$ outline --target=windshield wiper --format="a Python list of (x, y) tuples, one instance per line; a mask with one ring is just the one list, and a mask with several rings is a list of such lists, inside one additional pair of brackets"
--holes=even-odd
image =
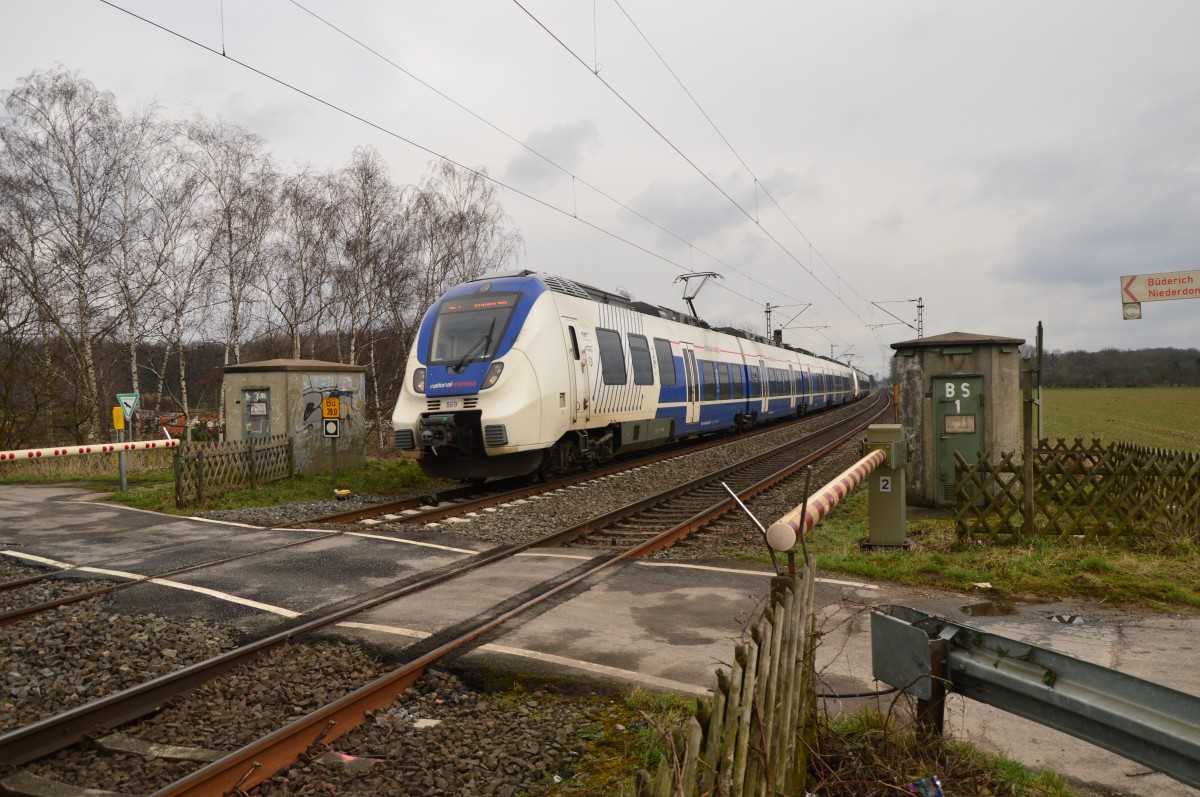
[(490, 326), (487, 332), (482, 335), (450, 369), (455, 372), (461, 372), (467, 361), (473, 357), (479, 351), (485, 351), (489, 348), (496, 323), (496, 318), (493, 318)]

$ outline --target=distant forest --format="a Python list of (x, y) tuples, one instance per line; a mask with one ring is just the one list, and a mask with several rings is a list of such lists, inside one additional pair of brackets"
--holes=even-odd
[[(1074, 351), (1044, 352), (1041, 384), (1046, 387), (1083, 388), (1174, 386), (1200, 386), (1200, 349), (1157, 348), (1153, 349), (1131, 350), (1106, 349), (1096, 352)], [(1021, 347), (1025, 356), (1032, 356), (1032, 347)]]

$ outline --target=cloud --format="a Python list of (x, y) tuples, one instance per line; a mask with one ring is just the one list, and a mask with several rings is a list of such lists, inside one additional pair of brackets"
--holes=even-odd
[(885, 234), (893, 234), (900, 233), (903, 229), (905, 222), (905, 216), (897, 209), (893, 208), (891, 211), (870, 221), (867, 227), (868, 231), (872, 233)]
[(997, 276), (1046, 284), (1094, 284), (1122, 275), (1196, 268), (1200, 253), (1200, 161), (1195, 142), (1200, 139), (1200, 91), (1189, 89), (1158, 98), (1125, 122), (1073, 147), (1058, 144), (1012, 149), (984, 159), (977, 169), (977, 186), (967, 202), (1008, 208), (1015, 219), (1012, 260), (995, 271)]
[(595, 120), (582, 119), (574, 122), (538, 128), (527, 137), (524, 143), (527, 148), (520, 151), (509, 161), (505, 171), (505, 179), (530, 187), (542, 186), (562, 176), (562, 170), (576, 172), (587, 151), (599, 145), (600, 138)]

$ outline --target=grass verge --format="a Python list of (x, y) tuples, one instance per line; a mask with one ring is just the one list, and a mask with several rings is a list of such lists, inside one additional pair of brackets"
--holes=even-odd
[[(1140, 605), (1159, 610), (1176, 610), (1183, 607), (1200, 608), (1200, 546), (1194, 538), (1182, 535), (1132, 543), (1064, 543), (1041, 539), (1023, 543), (986, 545), (958, 542), (951, 519), (931, 516), (910, 520), (907, 533), (915, 548), (908, 551), (865, 552), (859, 544), (868, 536), (868, 493), (860, 488), (846, 500), (809, 535), (806, 543), (821, 571), (841, 573), (915, 586), (961, 591), (971, 590), (975, 584), (988, 582), (999, 597), (1028, 598), (1088, 597), (1112, 605)], [(769, 556), (756, 550), (743, 558), (769, 563)]]
[[(256, 489), (246, 488), (222, 493), (208, 498), (201, 504), (190, 504), (182, 510), (175, 508), (173, 475), (168, 467), (165, 479), (155, 483), (147, 481), (137, 489), (111, 495), (111, 501), (142, 509), (173, 514), (192, 514), (207, 510), (269, 506), (293, 502), (332, 499), (333, 485), (329, 475), (298, 475), (265, 484)], [(403, 459), (370, 459), (363, 467), (338, 470), (338, 486), (355, 494), (384, 496), (424, 489), (431, 482), (412, 461)]]
[[(866, 707), (855, 714), (819, 718), (817, 749), (810, 756), (808, 791), (826, 797), (906, 794), (905, 785), (929, 777), (938, 777), (946, 794), (1007, 795), (1014, 797), (1081, 797), (1095, 793), (1077, 789), (1056, 773), (1031, 770), (1003, 755), (984, 752), (968, 743), (955, 740), (920, 739), (911, 726)], [(682, 731), (688, 718), (694, 714), (694, 701), (675, 696), (635, 690), (620, 700), (595, 696), (564, 698), (582, 701), (591, 721), (576, 730), (587, 746), (573, 767), (573, 775), (558, 784), (547, 784), (544, 790), (530, 792), (541, 797), (632, 797), (637, 770), (653, 773), (661, 760), (669, 759), (670, 751), (663, 739), (674, 731)], [(489, 698), (504, 701), (503, 696)]]
[(932, 777), (937, 777), (945, 794), (1008, 795), (1015, 797), (1070, 797), (1081, 794), (1059, 775), (1046, 771), (1032, 771), (1007, 756), (982, 751), (968, 743), (949, 739), (925, 739), (918, 737), (912, 724), (904, 724), (871, 708), (864, 708), (857, 713), (841, 715), (835, 718), (821, 717), (818, 730), (818, 748), (810, 759), (809, 791), (822, 797), (845, 795), (864, 797), (905, 794), (907, 785)]

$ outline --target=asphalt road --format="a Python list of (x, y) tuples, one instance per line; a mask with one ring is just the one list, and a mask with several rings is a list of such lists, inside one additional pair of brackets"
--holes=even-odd
[[(625, 564), (542, 611), (505, 626), (460, 662), (465, 667), (498, 667), (625, 686), (634, 683), (695, 694), (705, 693), (762, 605), (772, 573), (745, 568), (658, 560)], [(1200, 616), (1113, 609), (1088, 601), (996, 605), (985, 590), (970, 595), (866, 583), (819, 572), (816, 603), (823, 631), (817, 657), (825, 691), (841, 693), (879, 688), (871, 674), (869, 606), (897, 603), (1079, 658), (1194, 695), (1200, 695)], [(329, 538), (116, 593), (116, 608), (210, 619), (249, 632), (262, 631), (287, 617), (360, 594), (409, 574), (451, 562), (470, 552), (463, 542), (429, 530), (398, 538), (367, 533)], [(100, 565), (105, 570), (144, 575), (320, 534), (310, 530), (256, 530), (231, 524), (165, 517), (97, 502), (94, 495), (69, 487), (0, 486), (0, 556), (19, 561)], [(985, 748), (1003, 751), (1031, 766), (1049, 768), (1120, 795), (1193, 795), (1200, 792), (1102, 749), (963, 697), (951, 696), (947, 711), (948, 731)], [(338, 629), (340, 635), (362, 638), (380, 646), (401, 648), (437, 629), (478, 616), (498, 600), (587, 562), (587, 552), (534, 551), (448, 583), (435, 594), (425, 593), (378, 608)], [(863, 700), (825, 700), (829, 711), (851, 710)]]

